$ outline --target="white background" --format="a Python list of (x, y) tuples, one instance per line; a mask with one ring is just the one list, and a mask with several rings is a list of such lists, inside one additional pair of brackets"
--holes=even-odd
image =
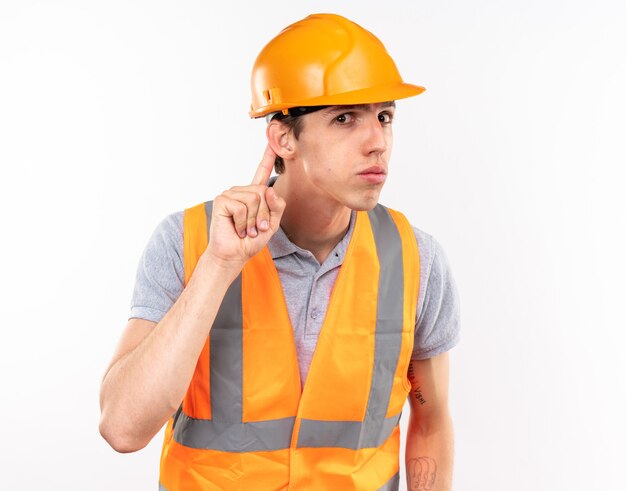
[(461, 0), (386, 2), (268, 1), (264, 2), (0, 1), (0, 203), (2, 212), (0, 388), (2, 489), (156, 490), (160, 436), (138, 454), (118, 455), (97, 434), (99, 382), (126, 321), (137, 261), (154, 227), (167, 214), (209, 199), (231, 185), (248, 183), (264, 148), (264, 122), (248, 120), (250, 68), (259, 49), (285, 26), (313, 12), (328, 11), (348, 15), (381, 38), (396, 61), (405, 80), (426, 86), (428, 92), (398, 104), (392, 172), (380, 201), (405, 212), (414, 224), (435, 236), (445, 248), (462, 297), (462, 343), (452, 351), (451, 407), (456, 427), (455, 491), (624, 490), (623, 466), (626, 455), (624, 321), (626, 227), (624, 190), (626, 90), (626, 9), (623, 2)]

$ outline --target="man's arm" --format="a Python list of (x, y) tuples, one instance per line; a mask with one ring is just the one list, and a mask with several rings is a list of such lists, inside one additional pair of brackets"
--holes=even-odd
[(178, 408), (193, 374), (196, 363), (226, 290), (238, 272), (225, 270), (221, 271), (208, 261), (201, 260), (188, 285), (170, 310), (158, 324), (142, 319), (131, 319), (128, 323), (112, 361), (103, 380), (100, 395), (101, 412), (100, 433), (114, 449), (120, 452), (131, 452), (144, 448), (167, 420)]
[(410, 415), (407, 435), (405, 459), (406, 463), (407, 489), (411, 491), (451, 491), (453, 456), (453, 427), (448, 408), (448, 382), (449, 362), (447, 352), (425, 360), (411, 360), (409, 370), (409, 377), (411, 384), (411, 391), (409, 395)]
[(232, 188), (214, 199), (208, 246), (200, 258), (188, 284), (170, 310), (158, 324), (140, 319), (131, 319), (128, 324), (102, 383), (100, 395), (101, 412), (100, 433), (115, 450), (122, 452), (132, 452), (144, 447), (178, 408), (190, 383), (198, 359), (227, 289), (249, 259), (261, 250), (279, 226), (285, 203), (272, 189), (266, 186), (276, 156), (268, 145), (251, 186)]

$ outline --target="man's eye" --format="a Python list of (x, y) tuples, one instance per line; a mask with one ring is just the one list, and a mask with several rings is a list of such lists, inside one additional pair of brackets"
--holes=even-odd
[(335, 121), (341, 124), (343, 124), (350, 123), (352, 120), (353, 119), (351, 114), (347, 113), (339, 115), (335, 119)]
[(389, 113), (385, 113), (380, 113), (378, 116), (378, 118), (379, 122), (384, 123), (391, 123), (393, 116)]

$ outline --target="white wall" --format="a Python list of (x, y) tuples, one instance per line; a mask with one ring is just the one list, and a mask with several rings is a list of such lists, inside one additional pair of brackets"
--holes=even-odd
[(399, 103), (393, 169), (381, 201), (406, 212), (414, 224), (434, 235), (445, 247), (462, 296), (463, 341), (452, 353), (451, 407), (457, 428), (455, 490), (470, 491), (565, 490), (618, 490), (626, 450), (624, 330), (626, 224), (624, 191), (626, 87), (624, 56), (626, 11), (622, 1), (584, 2), (579, 0), (358, 2), (181, 2), (4, 0), (0, 4), (0, 197), (2, 224), (0, 389), (2, 489), (156, 489), (160, 437), (138, 454), (118, 455), (98, 436), (98, 384), (125, 323), (138, 258), (153, 228), (166, 214), (208, 199), (230, 185), (248, 182), (264, 147), (263, 122), (248, 120), (250, 67), (260, 47), (287, 24), (319, 10), (346, 14), (381, 37), (406, 80), (427, 86), (426, 94)]

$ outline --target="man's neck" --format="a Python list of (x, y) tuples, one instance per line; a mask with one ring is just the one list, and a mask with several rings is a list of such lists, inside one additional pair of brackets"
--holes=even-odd
[(349, 228), (351, 213), (350, 209), (338, 203), (332, 203), (327, 200), (318, 199), (300, 188), (293, 186), (285, 176), (280, 176), (274, 185), (275, 190), (286, 202), (286, 207), (281, 220), (281, 227), (291, 242), (301, 248), (311, 252), (321, 265), (323, 262), (345, 235)]

